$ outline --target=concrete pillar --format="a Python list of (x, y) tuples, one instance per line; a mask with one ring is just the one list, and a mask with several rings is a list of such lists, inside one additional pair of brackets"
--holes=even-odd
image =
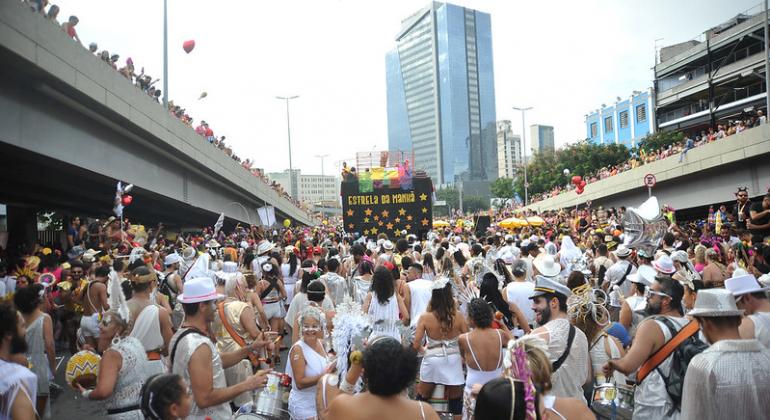
[(8, 249), (9, 253), (12, 257), (17, 257), (25, 251), (32, 249), (37, 239), (37, 209), (33, 208), (8, 205), (7, 210), (8, 242)]

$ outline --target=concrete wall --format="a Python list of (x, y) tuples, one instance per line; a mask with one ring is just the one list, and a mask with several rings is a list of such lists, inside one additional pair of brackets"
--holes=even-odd
[[(220, 198), (241, 202), (249, 208), (267, 202), (276, 206), (280, 214), (304, 224), (312, 223), (309, 217), (266, 185), (243, 169), (234, 161), (211, 146), (128, 81), (68, 37), (56, 26), (17, 1), (0, 2), (0, 56), (16, 63), (15, 71), (26, 77), (40, 77), (39, 81), (30, 81), (38, 88), (27, 103), (13, 103), (19, 99), (12, 94), (3, 95), (0, 116), (3, 128), (0, 141), (58, 158), (69, 141), (75, 142), (84, 153), (71, 156), (69, 162), (100, 173), (137, 184), (141, 187), (216, 213), (227, 203), (220, 202)], [(122, 150), (135, 159), (132, 173), (121, 173), (121, 166), (98, 158)], [(183, 189), (181, 169), (196, 176), (197, 180)], [(238, 220), (246, 221), (242, 211), (232, 206), (225, 214)], [(176, 174), (169, 173), (166, 167), (176, 168)], [(60, 116), (68, 113), (68, 118), (65, 122)], [(116, 150), (107, 149), (111, 143)], [(100, 145), (90, 150), (89, 145)]]
[(647, 189), (643, 184), (644, 174), (651, 173), (657, 177), (657, 184), (653, 189), (653, 194), (658, 197), (660, 203), (666, 203), (678, 209), (685, 209), (733, 199), (737, 186), (748, 186), (750, 196), (762, 194), (770, 187), (770, 125), (764, 125), (689, 151), (685, 161), (680, 164), (677, 155), (639, 167), (615, 176), (587, 185), (583, 194), (579, 196), (573, 191), (532, 204), (527, 207), (538, 211), (573, 207), (578, 204), (582, 205), (589, 199), (593, 205), (614, 206), (639, 206), (647, 197)]

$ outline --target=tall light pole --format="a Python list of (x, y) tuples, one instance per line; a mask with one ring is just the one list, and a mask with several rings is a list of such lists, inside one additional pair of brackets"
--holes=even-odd
[(766, 95), (766, 109), (765, 113), (766, 119), (770, 117), (766, 114), (770, 113), (770, 57), (768, 54), (768, 44), (770, 35), (769, 33), (770, 29), (768, 21), (769, 18), (768, 13), (768, 0), (765, 0), (764, 3), (765, 10), (764, 11), (764, 37), (765, 73)]
[(325, 175), (324, 170), (324, 159), (330, 155), (328, 154), (325, 154), (321, 155), (315, 155), (316, 158), (320, 158), (321, 160), (321, 173), (322, 177)]
[(525, 207), (528, 203), (528, 189), (527, 166), (526, 142), (525, 119), (525, 112), (534, 108), (532, 107), (512, 107), (513, 109), (521, 112), (522, 120), (522, 146), (524, 162), (524, 195), (525, 193), (524, 202)]
[(293, 96), (276, 96), (277, 99), (284, 100), (286, 104), (287, 126), (288, 152), (289, 150), (289, 174), (290, 190), (290, 194), (293, 198), (297, 198), (297, 188), (294, 175), (292, 163), (291, 142), (290, 122), (289, 103), (290, 100), (295, 99), (299, 97), (297, 94)]
[(167, 0), (164, 0), (163, 5), (163, 103), (165, 109), (168, 105), (168, 34), (167, 11)]

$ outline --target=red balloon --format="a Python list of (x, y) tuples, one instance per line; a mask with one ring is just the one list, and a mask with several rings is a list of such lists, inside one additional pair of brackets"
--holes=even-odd
[(579, 187), (576, 189), (576, 193), (579, 195), (583, 193), (584, 191), (585, 190), (581, 187)]
[(189, 54), (194, 48), (195, 46), (195, 41), (193, 40), (188, 40), (183, 43), (183, 48), (185, 52)]
[(581, 180), (579, 184), (579, 186), (581, 189), (585, 188), (586, 184), (587, 185), (585, 180)]
[(132, 200), (132, 196), (130, 195), (123, 195), (121, 201), (124, 206), (127, 206), (131, 204)]
[(578, 175), (574, 175), (571, 180), (573, 184), (577, 185), (582, 181), (582, 177)]

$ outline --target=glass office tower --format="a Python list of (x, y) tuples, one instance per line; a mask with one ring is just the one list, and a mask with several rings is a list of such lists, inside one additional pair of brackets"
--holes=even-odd
[(397, 47), (386, 55), (388, 127), (389, 149), (413, 153), (416, 168), (425, 170), (436, 184), (444, 185), (467, 181), (493, 181), (498, 175), (493, 65), (490, 15), (485, 13), (445, 3), (434, 2), (402, 22), (402, 29), (396, 38)]

